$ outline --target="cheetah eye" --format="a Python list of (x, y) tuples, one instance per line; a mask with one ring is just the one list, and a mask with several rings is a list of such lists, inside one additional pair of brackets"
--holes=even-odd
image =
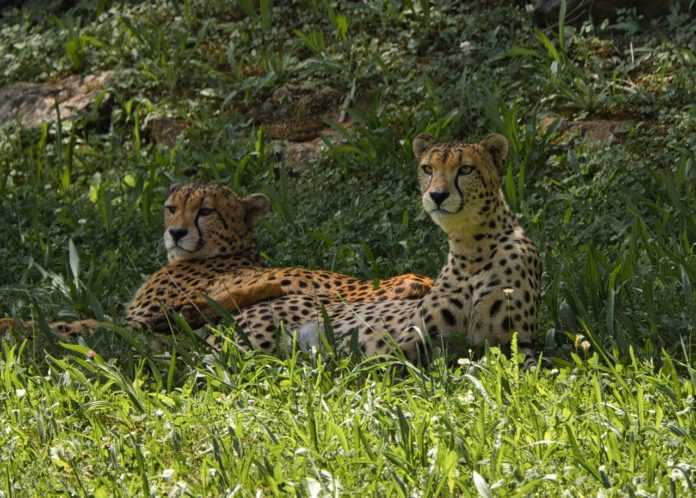
[(464, 165), (460, 167), (458, 171), (458, 175), (466, 175), (471, 173), (473, 169), (473, 166), (471, 165)]
[(200, 208), (198, 212), (199, 215), (202, 216), (206, 216), (212, 213), (213, 211), (213, 209), (207, 208)]
[(432, 167), (429, 165), (425, 164), (421, 166), (422, 171), (427, 175), (431, 175), (432, 173)]
[(176, 206), (171, 206), (165, 206), (165, 208), (170, 214), (174, 214), (176, 210)]

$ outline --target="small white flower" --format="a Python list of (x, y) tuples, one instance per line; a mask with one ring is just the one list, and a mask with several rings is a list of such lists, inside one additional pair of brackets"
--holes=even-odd
[(510, 296), (514, 291), (514, 289), (512, 288), (506, 288), (502, 290), (504, 292), (506, 296)]
[(591, 345), (589, 341), (585, 340), (583, 342), (582, 340), (581, 346), (584, 352), (587, 353), (590, 349)]
[(471, 360), (468, 358), (459, 358), (457, 361), (458, 365), (463, 368), (471, 365)]
[(471, 404), (475, 402), (476, 400), (471, 390), (468, 390), (466, 394), (464, 395), (460, 395), (458, 398), (461, 403), (466, 404)]
[(174, 470), (172, 469), (165, 469), (162, 473), (162, 478), (166, 480), (165, 481), (169, 482), (174, 473)]
[(21, 399), (25, 397), (26, 393), (27, 392), (23, 389), (17, 389), (15, 392), (17, 397)]

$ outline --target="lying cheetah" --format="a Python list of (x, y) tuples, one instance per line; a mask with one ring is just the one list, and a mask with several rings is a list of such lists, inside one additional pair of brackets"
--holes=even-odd
[(540, 289), (541, 267), (536, 247), (526, 236), (508, 205), (501, 190), (501, 174), (507, 161), (508, 143), (502, 135), (492, 134), (477, 144), (437, 143), (429, 135), (420, 135), (413, 141), (413, 151), (419, 162), (417, 175), (421, 190), (423, 207), (447, 235), (450, 249), (446, 264), (429, 293), (421, 300), (389, 300), (363, 304), (333, 303), (308, 296), (288, 296), (247, 307), (234, 317), (253, 346), (271, 354), (277, 346), (274, 335), (281, 321), (289, 331), (298, 331), (298, 341), (302, 347), (317, 345), (324, 323), (319, 307), (324, 306), (339, 346), (348, 350), (354, 343), (367, 356), (389, 353), (395, 345), (412, 361), (418, 360), (422, 343), (442, 344), (450, 355), (460, 357), (472, 349), (479, 353), (485, 343), (509, 348), (513, 332), (518, 332), (518, 348), (526, 357), (525, 365), (534, 364), (533, 342), (536, 330)]
[[(290, 293), (321, 294), (327, 301), (338, 300), (357, 302), (376, 300), (421, 298), (433, 285), (430, 279), (410, 274), (387, 279), (376, 285), (372, 282), (328, 271), (299, 268), (264, 268), (256, 244), (253, 227), (269, 210), (270, 202), (266, 195), (254, 194), (241, 199), (228, 187), (211, 184), (186, 184), (172, 186), (164, 206), (164, 239), (169, 263), (152, 275), (140, 288), (126, 310), (127, 325), (134, 328), (167, 331), (169, 326), (165, 309), (182, 313), (192, 327), (199, 327), (217, 318), (205, 295), (229, 311), (234, 311), (256, 302)], [(67, 335), (97, 328), (98, 322), (90, 319), (77, 322), (57, 322), (51, 326)], [(0, 330), (18, 325), (11, 319), (0, 319)], [(29, 327), (29, 322), (22, 322), (20, 326)]]

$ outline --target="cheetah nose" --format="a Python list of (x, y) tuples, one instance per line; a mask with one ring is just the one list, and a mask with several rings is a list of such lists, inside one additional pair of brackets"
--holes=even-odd
[(440, 206), (442, 202), (443, 202), (448, 198), (449, 194), (448, 192), (438, 191), (432, 191), (431, 193), (430, 191), (430, 196), (437, 206)]
[(187, 229), (175, 228), (173, 228), (168, 230), (175, 242), (178, 242), (179, 240), (187, 235), (188, 231)]

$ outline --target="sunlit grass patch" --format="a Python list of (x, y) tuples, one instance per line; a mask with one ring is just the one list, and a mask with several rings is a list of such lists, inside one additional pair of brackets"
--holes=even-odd
[(594, 353), (578, 357), (569, 365), (519, 375), (511, 363), (494, 351), (481, 361), (447, 369), (437, 361), (430, 372), (392, 367), (387, 363), (370, 361), (326, 364), (319, 355), (312, 361), (256, 355), (238, 357), (232, 374), (211, 364), (192, 369), (180, 385), (167, 387), (166, 366), (141, 361), (133, 377), (124, 376), (118, 362), (107, 361), (87, 348), (72, 347), (61, 359), (49, 359), (49, 375), (30, 372), (17, 346), (3, 349), (1, 379), (6, 409), (1, 422), (12, 427), (0, 451), (12, 475), (23, 477), (7, 481), (6, 492), (20, 492), (31, 481), (33, 490), (80, 493), (119, 489), (125, 493), (167, 493), (178, 487), (194, 494), (220, 494), (238, 488), (246, 493), (283, 493), (307, 486), (319, 486), (326, 492), (411, 495), (465, 494), (475, 487), (505, 494), (584, 494), (600, 488), (622, 492), (693, 492), (693, 456), (696, 449), (693, 436), (693, 382), (685, 382), (667, 357), (664, 368), (654, 370), (647, 363), (606, 364)]

